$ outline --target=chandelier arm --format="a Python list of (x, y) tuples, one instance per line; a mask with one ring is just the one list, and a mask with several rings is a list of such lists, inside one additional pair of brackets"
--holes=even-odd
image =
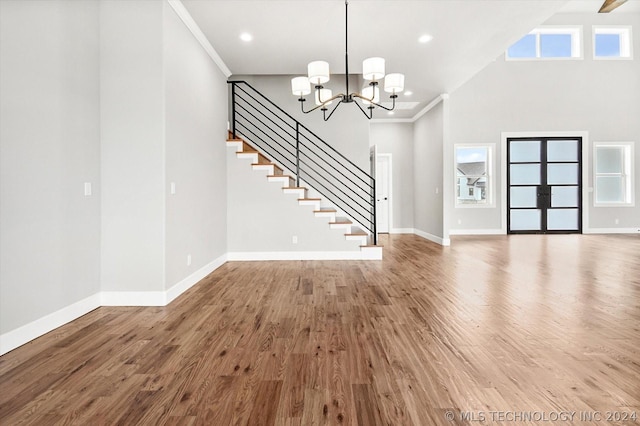
[(391, 96), (392, 102), (392, 107), (390, 108), (384, 106), (378, 103), (372, 101), (374, 100), (367, 98), (357, 93), (352, 93), (351, 96), (356, 97), (357, 97), (371, 103), (371, 104), (381, 108), (388, 111), (391, 111), (395, 109), (395, 100), (398, 96), (396, 95)]
[[(369, 114), (366, 113), (362, 107), (358, 102), (354, 102), (356, 105), (368, 119), (371, 119), (372, 117), (372, 109), (369, 110)], [(352, 96), (358, 97), (362, 99), (367, 99), (361, 96), (356, 93), (353, 93)]]
[(319, 105), (307, 111), (304, 110), (304, 101), (306, 101), (307, 100), (301, 97), (299, 100), (301, 107), (301, 111), (305, 114), (311, 113), (312, 112), (322, 107), (324, 105)]
[(323, 111), (323, 117), (325, 122), (328, 121), (333, 114), (342, 103), (343, 102), (338, 102), (336, 105), (329, 114), (330, 115), (326, 116), (326, 107)]

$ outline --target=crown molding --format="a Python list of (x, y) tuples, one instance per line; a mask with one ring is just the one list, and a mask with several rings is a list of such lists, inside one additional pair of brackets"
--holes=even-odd
[(201, 45), (226, 78), (228, 78), (233, 74), (230, 70), (208, 40), (202, 31), (180, 0), (167, 0), (169, 4), (185, 25), (191, 32), (196, 39)]

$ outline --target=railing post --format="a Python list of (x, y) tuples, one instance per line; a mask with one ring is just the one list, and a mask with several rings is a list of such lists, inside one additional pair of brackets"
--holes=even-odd
[(376, 202), (376, 184), (375, 179), (376, 178), (372, 177), (372, 193), (373, 215), (372, 221), (373, 235), (373, 244), (377, 246), (377, 241), (378, 237), (377, 233)]
[(232, 116), (232, 133), (233, 139), (236, 139), (236, 109), (235, 111), (236, 103), (235, 95), (236, 89), (236, 83), (232, 81), (232, 98), (231, 102)]
[(296, 187), (300, 187), (300, 173), (299, 164), (300, 160), (299, 149), (300, 142), (299, 137), (299, 124), (296, 120), (296, 173), (295, 171), (296, 177)]

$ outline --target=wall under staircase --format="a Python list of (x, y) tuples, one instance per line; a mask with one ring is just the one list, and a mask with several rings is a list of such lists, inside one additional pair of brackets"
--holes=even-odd
[[(228, 260), (352, 259), (357, 260), (373, 260), (382, 258), (382, 248), (367, 246), (368, 236), (355, 225), (351, 226), (334, 224), (346, 220), (345, 213), (318, 213), (318, 210), (335, 210), (334, 206), (322, 199), (316, 203), (312, 201), (298, 201), (302, 198), (322, 198), (311, 191), (284, 189), (294, 186), (294, 181), (285, 177), (276, 178), (272, 175), (282, 173), (269, 166), (256, 166), (252, 164), (270, 162), (260, 154), (260, 160), (256, 161), (257, 155), (242, 153), (243, 142), (227, 142), (227, 168), (228, 244)], [(244, 144), (245, 151), (254, 149)], [(361, 232), (364, 236), (358, 237)]]

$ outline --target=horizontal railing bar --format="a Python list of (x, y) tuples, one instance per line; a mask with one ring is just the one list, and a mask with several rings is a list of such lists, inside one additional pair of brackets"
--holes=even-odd
[[(253, 96), (248, 92), (241, 87), (237, 86), (240, 90), (246, 94), (268, 111), (270, 112), (276, 117), (284, 123), (291, 127), (294, 131), (296, 127), (288, 123), (281, 117), (273, 112), (267, 107), (259, 101)], [(273, 105), (275, 105), (263, 95), (261, 93), (256, 90), (252, 88), (253, 90)], [(288, 114), (284, 113), (290, 118), (291, 118)], [(282, 111), (279, 107), (277, 108), (281, 111)]]
[[(250, 133), (256, 138), (263, 142), (266, 146), (273, 150), (277, 153), (277, 149), (273, 148), (272, 146), (253, 131), (245, 126), (240, 122), (239, 123), (245, 130), (245, 131)], [(265, 149), (264, 147), (260, 147), (265, 150), (272, 159), (279, 158), (279, 157), (270, 152), (269, 149)], [(287, 162), (293, 164), (290, 160), (285, 157), (281, 155), (280, 156), (284, 161), (280, 160), (280, 162), (283, 166)], [(237, 129), (237, 133), (239, 133), (243, 136), (250, 140), (252, 139), (247, 135)], [(287, 168), (289, 167), (284, 167)]]
[(236, 85), (239, 83), (245, 84), (258, 94), (264, 99), (295, 122), (299, 123), (300, 127), (305, 129), (341, 157), (348, 162), (357, 169), (366, 175), (370, 177), (370, 175), (338, 151), (333, 147), (322, 140), (322, 139), (309, 129), (281, 108), (270, 100), (247, 82), (243, 80), (236, 81), (231, 81), (227, 83)]
[[(367, 182), (367, 181), (350, 169), (345, 165), (341, 163), (336, 159), (328, 153), (320, 146), (315, 143), (310, 139), (303, 133), (300, 135), (313, 144), (318, 148), (324, 153), (331, 158), (338, 164), (346, 170), (348, 171), (363, 182), (364, 183), (370, 187), (372, 186)], [(363, 172), (364, 173), (366, 178), (370, 178), (372, 177)]]
[[(248, 110), (242, 105), (238, 104), (238, 107), (244, 110), (245, 111), (262, 124), (270, 130), (292, 148), (295, 149), (295, 146), (287, 141), (282, 135), (275, 131), (269, 125), (265, 123)], [(289, 152), (293, 154), (293, 152), (286, 150)], [(277, 126), (276, 122), (274, 124)], [(242, 117), (244, 118), (246, 119), (246, 117)]]
[[(371, 220), (366, 218), (366, 216), (359, 212), (336, 194), (331, 191), (330, 189), (325, 186), (314, 177), (310, 175), (305, 175), (315, 181), (319, 185), (331, 194), (338, 198), (341, 201), (341, 203), (331, 199), (331, 197), (325, 194), (323, 194), (328, 200), (333, 202), (338, 207), (345, 211), (350, 210), (354, 212), (358, 215), (364, 218), (366, 222), (371, 223)], [(356, 217), (352, 217), (359, 223), (364, 226), (368, 229), (368, 225), (361, 223)], [(370, 213), (367, 209), (366, 211)], [(344, 205), (340, 204), (345, 203)], [(306, 179), (302, 178), (306, 181)], [(310, 186), (314, 186), (310, 184)]]
[[(301, 163), (307, 165), (312, 172), (318, 174), (330, 185), (364, 209), (368, 209), (369, 207), (363, 205), (351, 196), (345, 191), (341, 190), (336, 184), (329, 181), (326, 177), (322, 175), (303, 159), (299, 159)], [(340, 177), (334, 175), (328, 170), (311, 158), (303, 154), (304, 158), (308, 158), (332, 178), (340, 179)], [(240, 122), (246, 129), (246, 130), (250, 132), (273, 150), (278, 152), (277, 148), (275, 148), (248, 128), (246, 124)], [(368, 198), (356, 191), (352, 191), (352, 193), (360, 198), (371, 207), (372, 205)], [(271, 140), (290, 154), (294, 154), (289, 151), (273, 138), (271, 136)], [(262, 131), (259, 127), (252, 123), (251, 124), (252, 126), (263, 134), (267, 135), (266, 132)], [(242, 118), (250, 122), (241, 112), (237, 111), (237, 114)], [(292, 165), (294, 165), (293, 161), (289, 160), (281, 154), (279, 155)], [(309, 172), (302, 169), (302, 172), (309, 174)], [(274, 157), (276, 156), (270, 152), (270, 156)], [(345, 178), (351, 180), (346, 176), (342, 176)]]
[[(367, 184), (365, 180), (356, 175), (351, 171), (351, 175), (359, 179), (362, 183), (358, 183), (351, 179), (339, 170), (337, 166), (330, 162), (325, 158), (322, 157), (310, 147), (308, 146), (301, 140), (300, 145), (307, 149), (311, 153), (326, 163), (331, 165), (336, 171), (346, 178), (351, 182), (357, 187), (364, 190), (367, 190), (372, 188), (370, 184)], [(338, 163), (345, 171), (350, 171), (347, 167)], [(363, 183), (369, 188), (363, 188), (362, 184)]]
[[(374, 206), (370, 204), (369, 207), (363, 205), (357, 200), (352, 197), (344, 191), (340, 190), (338, 186), (324, 179), (324, 182), (329, 186), (334, 189), (339, 193), (346, 197), (353, 202), (363, 209), (368, 210)], [(308, 176), (313, 177), (315, 181), (321, 184), (321, 183), (318, 179), (322, 178), (316, 174), (310, 173), (307, 171), (301, 169), (301, 175), (305, 175)], [(329, 188), (323, 184), (323, 188), (329, 190)], [(336, 196), (338, 195), (334, 193)]]
[[(263, 112), (258, 109), (250, 103), (243, 99), (247, 103), (237, 103), (237, 106), (250, 113), (256, 120), (260, 120), (262, 124), (266, 124), (255, 115), (251, 113), (247, 106), (249, 107), (258, 114), (262, 116), (266, 120), (272, 123), (277, 127), (282, 130), (282, 132), (289, 136), (290, 138), (295, 139), (295, 135), (289, 132), (275, 121), (271, 119)], [(242, 99), (242, 95), (237, 95), (237, 97)], [(285, 141), (287, 140), (280, 135)]]
[[(339, 176), (334, 175), (334, 174), (325, 168), (313, 159), (313, 158), (301, 151), (301, 154), (306, 158), (307, 158), (317, 165), (317, 166), (332, 177), (339, 179)], [(348, 180), (352, 183), (358, 187), (358, 189), (362, 190), (366, 192), (366, 189), (360, 187), (347, 176), (343, 175), (343, 174), (336, 170), (339, 174), (340, 173), (342, 177)], [(313, 166), (310, 164), (305, 162), (305, 163), (310, 169), (315, 171)], [(355, 192), (357, 191), (353, 190), (351, 191)]]

